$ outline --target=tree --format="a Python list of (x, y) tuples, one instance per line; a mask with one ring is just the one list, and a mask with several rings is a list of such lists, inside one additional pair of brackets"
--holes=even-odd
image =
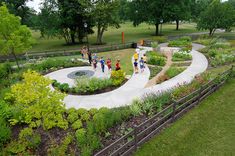
[(120, 20), (118, 15), (119, 7), (119, 0), (98, 0), (93, 3), (92, 16), (97, 27), (97, 39), (96, 43), (98, 44), (102, 44), (102, 40), (104, 31), (106, 31), (109, 26), (112, 26), (118, 28), (120, 27), (119, 22), (120, 24)]
[(29, 26), (32, 26), (30, 25), (32, 21), (31, 22), (31, 17), (32, 9), (30, 9), (27, 5), (26, 7), (26, 2), (30, 1), (28, 0), (0, 0), (0, 4), (4, 3), (6, 4), (8, 8), (10, 13), (15, 15), (21, 17), (21, 20), (22, 24)]
[(227, 3), (222, 3), (218, 0), (214, 0), (208, 7), (204, 12), (202, 12), (200, 16), (197, 24), (197, 28), (200, 29), (207, 29), (209, 30), (209, 34), (211, 37), (214, 33), (216, 29), (220, 28), (228, 30), (229, 29), (234, 25), (235, 21), (235, 11), (231, 5)]
[(57, 126), (64, 129), (68, 129), (68, 122), (64, 119), (65, 107), (64, 103), (62, 101), (65, 95), (57, 91), (53, 91), (48, 87), (51, 83), (51, 80), (48, 79), (33, 71), (28, 71), (23, 74), (23, 82), (13, 85), (9, 94), (7, 95), (6, 100), (11, 102), (14, 106), (17, 115), (13, 116), (9, 123), (13, 124), (20, 123), (24, 123), (29, 124), (29, 127), (34, 128), (41, 126), (46, 130), (50, 129)]
[(191, 15), (191, 0), (168, 0), (166, 1), (167, 5), (165, 5), (164, 14), (165, 17), (170, 21), (175, 21), (176, 23), (176, 30), (179, 30), (179, 21), (182, 20), (186, 20), (190, 19)]
[(14, 57), (18, 67), (18, 69), (20, 68), (19, 65), (17, 58), (17, 54), (21, 54), (23, 53), (31, 47), (32, 42), (32, 38), (30, 30), (25, 26), (20, 24), (20, 18), (15, 16), (15, 15), (9, 13), (7, 8), (6, 5), (4, 5), (0, 7), (0, 51), (2, 54), (11, 55)]
[(146, 22), (150, 24), (154, 24), (156, 28), (155, 35), (159, 35), (159, 26), (161, 23), (161, 21), (166, 21), (166, 19), (164, 16), (164, 9), (166, 5), (166, 0), (133, 0), (131, 3), (131, 13), (132, 13), (130, 17), (131, 20), (135, 26), (139, 25), (141, 23)]

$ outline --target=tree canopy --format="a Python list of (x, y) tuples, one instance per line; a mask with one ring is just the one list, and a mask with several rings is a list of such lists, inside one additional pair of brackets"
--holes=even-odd
[(31, 32), (27, 26), (21, 25), (20, 18), (12, 14), (10, 14), (6, 6), (7, 5), (4, 5), (0, 7), (0, 53), (7, 55), (13, 55), (19, 68), (19, 65), (17, 59), (17, 54), (21, 54), (23, 53), (30, 48), (32, 43), (32, 39)]
[(209, 30), (209, 34), (212, 35), (213, 35), (216, 29), (220, 28), (225, 29), (229, 29), (234, 25), (235, 21), (235, 11), (233, 7), (228, 3), (222, 3), (218, 0), (214, 0), (207, 8), (206, 10), (202, 12), (199, 18), (197, 25), (198, 29), (202, 29)]

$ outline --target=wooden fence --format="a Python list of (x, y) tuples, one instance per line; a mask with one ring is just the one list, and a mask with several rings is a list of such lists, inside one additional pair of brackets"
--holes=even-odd
[(198, 104), (202, 100), (214, 92), (224, 84), (228, 78), (234, 76), (234, 67), (232, 66), (231, 68), (218, 76), (214, 79), (203, 85), (197, 90), (179, 100), (174, 100), (171, 104), (155, 115), (139, 125), (135, 126), (134, 130), (123, 136), (119, 139), (102, 150), (95, 154), (95, 156), (128, 156), (135, 151), (141, 145), (160, 132), (160, 130), (183, 115), (189, 110)]
[[(55, 50), (51, 51), (37, 52), (29, 53), (26, 55), (18, 55), (18, 59), (22, 59), (24, 60), (28, 58), (31, 59), (36, 59), (42, 57), (46, 57), (63, 56), (67, 56), (76, 55), (80, 54), (80, 49), (76, 48), (77, 49), (63, 50)], [(96, 53), (110, 51), (118, 50), (123, 49), (132, 48), (134, 43), (132, 42), (128, 42), (130, 43), (120, 44), (114, 44), (103, 46), (98, 46), (89, 48), (92, 53)], [(14, 57), (12, 56), (0, 56), (0, 62), (1, 62), (8, 60), (14, 60)]]

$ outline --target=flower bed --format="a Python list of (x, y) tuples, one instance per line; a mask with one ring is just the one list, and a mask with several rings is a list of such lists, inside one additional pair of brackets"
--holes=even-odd
[(125, 78), (125, 73), (121, 70), (117, 71), (112, 71), (110, 79), (106, 78), (107, 79), (94, 78), (96, 77), (89, 78), (85, 76), (83, 76), (79, 78), (76, 79), (76, 83), (75, 87), (70, 88), (68, 84), (66, 83), (61, 84), (55, 80), (53, 81), (52, 86), (61, 91), (69, 94), (78, 95), (89, 95), (103, 93), (114, 90), (122, 85), (127, 81)]
[(172, 57), (172, 61), (187, 61), (192, 60), (192, 57), (190, 53), (188, 52), (190, 51), (178, 51), (180, 52), (175, 52)]
[(149, 51), (151, 52), (147, 52), (146, 55), (148, 59), (147, 60), (147, 64), (160, 66), (164, 66), (166, 63), (166, 57), (165, 59), (164, 55), (161, 54), (153, 51)]
[(188, 36), (184, 36), (186, 37), (182, 37), (180, 38), (169, 42), (168, 46), (171, 47), (179, 47), (184, 51), (192, 50), (192, 45), (191, 38)]

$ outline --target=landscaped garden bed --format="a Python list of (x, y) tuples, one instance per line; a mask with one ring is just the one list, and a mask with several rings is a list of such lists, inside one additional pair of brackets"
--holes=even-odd
[(111, 77), (109, 78), (99, 79), (101, 78), (92, 77), (90, 78), (86, 76), (82, 76), (76, 79), (75, 82), (75, 86), (73, 87), (69, 87), (69, 84), (65, 83), (62, 84), (54, 80), (52, 84), (53, 87), (63, 92), (74, 95), (90, 95), (103, 93), (111, 91), (116, 89), (124, 84), (129, 80), (125, 79), (125, 75), (124, 71), (120, 70), (118, 71), (112, 71), (111, 73)]

